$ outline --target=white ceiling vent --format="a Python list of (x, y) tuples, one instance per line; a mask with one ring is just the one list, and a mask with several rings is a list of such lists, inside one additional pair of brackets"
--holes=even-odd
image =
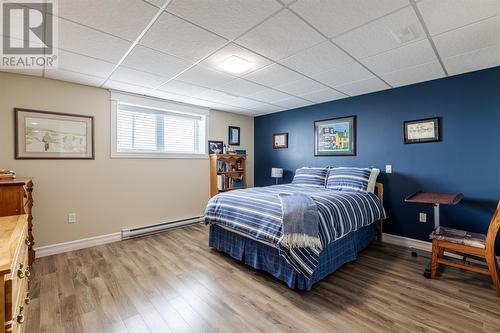
[(414, 40), (418, 38), (418, 36), (416, 32), (416, 28), (413, 24), (402, 28), (395, 32), (391, 30), (391, 33), (394, 37), (398, 43), (403, 44)]

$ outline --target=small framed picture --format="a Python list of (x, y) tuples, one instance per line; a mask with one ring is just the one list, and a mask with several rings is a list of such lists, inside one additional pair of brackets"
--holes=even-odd
[(315, 156), (351, 156), (356, 155), (356, 116), (345, 117), (316, 121), (314, 123), (315, 147)]
[(288, 133), (277, 133), (273, 134), (273, 149), (289, 148), (288, 147)]
[(420, 143), (441, 141), (440, 132), (440, 120), (439, 116), (434, 118), (430, 118), (410, 121), (404, 121), (404, 143), (407, 144)]
[(223, 151), (223, 142), (221, 141), (215, 141), (209, 140), (208, 143), (208, 154), (221, 154)]
[(15, 110), (15, 159), (94, 159), (94, 117), (90, 116), (51, 112), (16, 108)]
[(240, 144), (240, 127), (230, 126), (229, 127), (229, 136), (228, 145), (237, 146), (241, 145)]

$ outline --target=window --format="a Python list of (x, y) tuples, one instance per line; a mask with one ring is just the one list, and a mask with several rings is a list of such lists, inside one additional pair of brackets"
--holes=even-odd
[(206, 156), (206, 125), (207, 119), (206, 111), (200, 113), (194, 108), (179, 104), (147, 99), (140, 97), (134, 97), (134, 102), (142, 101), (146, 106), (128, 103), (122, 99), (113, 102), (113, 151), (112, 156), (117, 157), (202, 157)]

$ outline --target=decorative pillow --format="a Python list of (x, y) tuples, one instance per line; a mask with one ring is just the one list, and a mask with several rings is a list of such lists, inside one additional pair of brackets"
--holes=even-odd
[(292, 183), (293, 184), (311, 187), (325, 188), (327, 175), (329, 169), (327, 168), (302, 167), (302, 168), (296, 170)]
[(327, 181), (327, 188), (335, 190), (348, 191), (355, 191), (374, 192), (376, 179), (380, 171), (379, 169), (371, 168), (340, 167), (330, 169)]

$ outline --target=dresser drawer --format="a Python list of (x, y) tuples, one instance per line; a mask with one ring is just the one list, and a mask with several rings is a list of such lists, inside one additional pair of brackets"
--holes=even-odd
[(6, 282), (5, 287), (6, 302), (5, 305), (5, 318), (7, 322), (11, 320), (16, 321), (16, 318), (19, 313), (19, 308), (25, 304), (25, 299), (27, 295), (29, 275), (30, 275), (28, 264), (28, 249), (29, 241), (27, 241), (27, 224), (19, 243), (11, 268), (11, 273)]

